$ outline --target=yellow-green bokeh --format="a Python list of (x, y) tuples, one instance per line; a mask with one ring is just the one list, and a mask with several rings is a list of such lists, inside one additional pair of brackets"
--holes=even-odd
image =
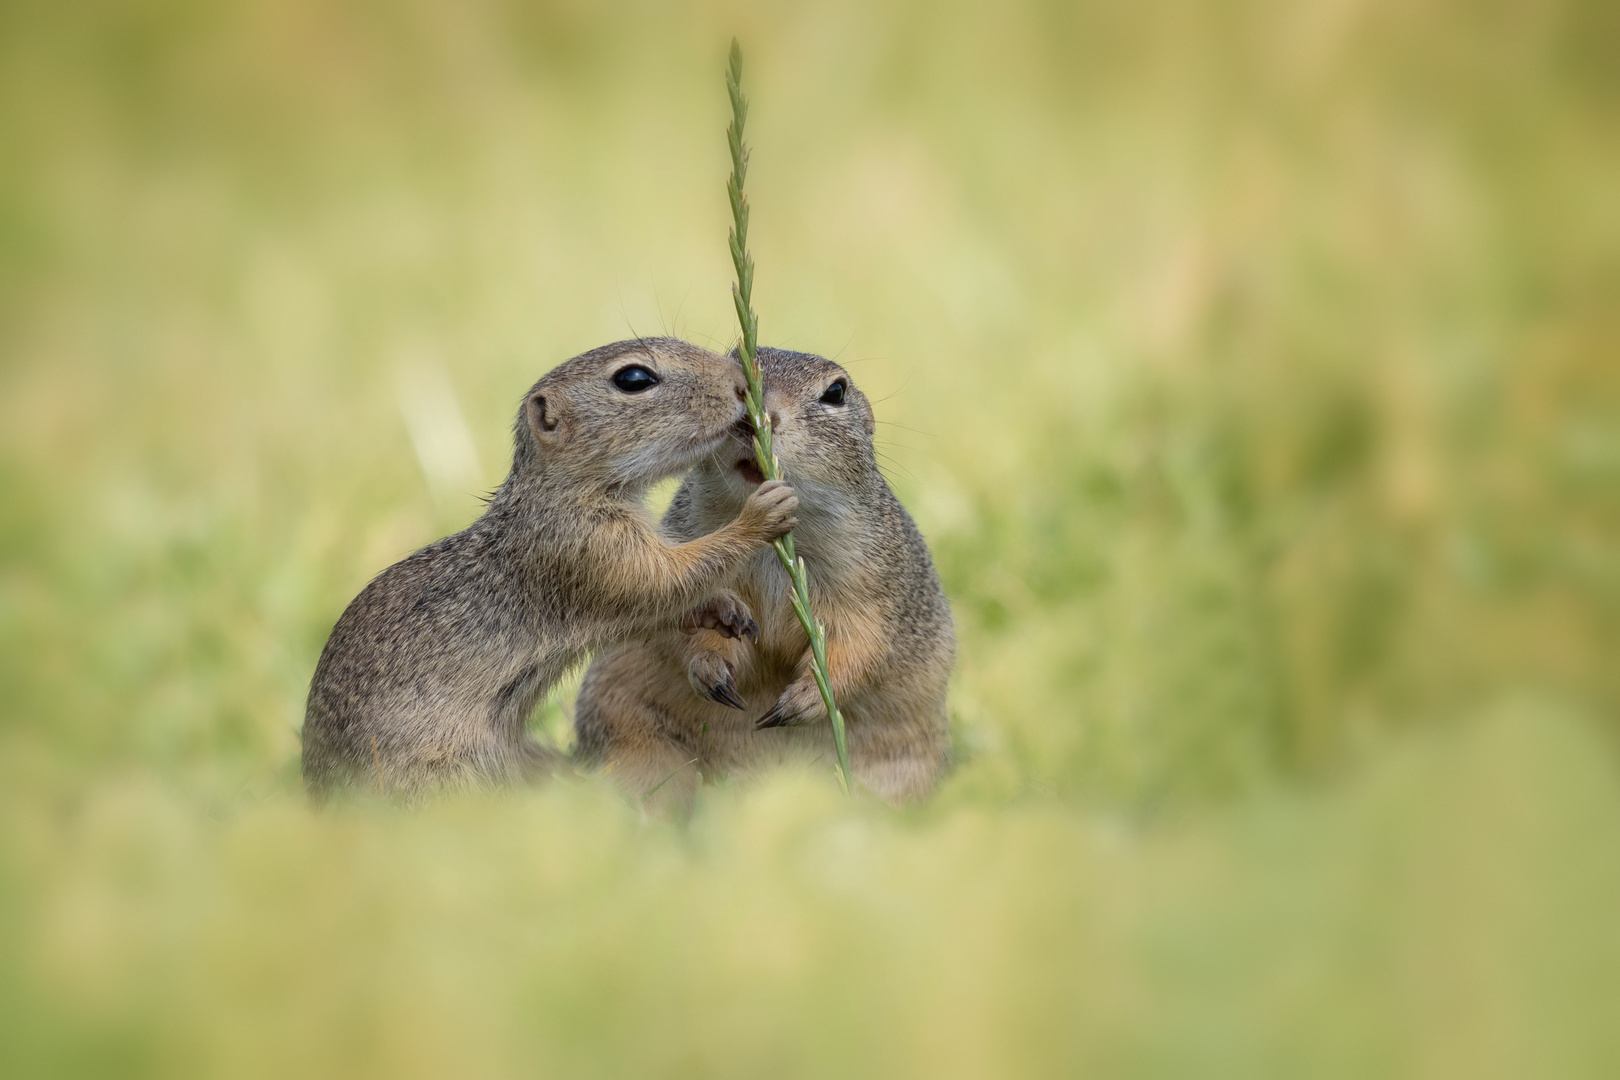
[[(10, 1072), (316, 1075), (1605, 1075), (1619, 1063), (1620, 776), (1620, 13), (1602, 0), (739, 5), (132, 1), (0, 8), (0, 1060)], [(517, 396), (549, 365), (608, 340), (667, 331), (720, 349), (731, 344), (722, 57), (733, 33), (745, 43), (761, 342), (835, 355), (877, 403), (885, 468), (934, 548), (962, 639), (952, 705), (959, 767), (933, 802), (903, 815), (839, 800), (829, 774), (712, 792), (689, 827), (647, 823), (590, 777), (515, 796), (314, 814), (298, 793), (297, 734), (313, 660), (341, 607), (384, 565), (471, 519), (504, 471)], [(566, 729), (567, 692), (535, 720), (548, 737)]]

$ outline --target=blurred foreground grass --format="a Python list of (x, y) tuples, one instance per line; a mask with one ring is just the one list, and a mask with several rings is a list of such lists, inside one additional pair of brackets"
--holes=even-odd
[[(679, 1075), (1612, 1075), (1620, 994), (1620, 790), (1614, 738), (1620, 727), (1620, 137), (1620, 20), (1605, 2), (1054, 5), (856, 4), (778, 9), (291, 2), (6, 5), (0, 16), (0, 1057), (7, 1072)], [(765, 342), (835, 354), (876, 400), (890, 475), (933, 543), (963, 639), (954, 707), (962, 764), (936, 801), (903, 815), (843, 803), (820, 775), (713, 793), (689, 829), (644, 824), (594, 780), (401, 814), (374, 807), (316, 816), (297, 793), (297, 734), (308, 675), (331, 621), (372, 573), (472, 516), (503, 470), (516, 398), (546, 366), (604, 341), (655, 331), (729, 345), (720, 61), (732, 32), (750, 49), (758, 303)], [(536, 723), (565, 729), (565, 694)]]

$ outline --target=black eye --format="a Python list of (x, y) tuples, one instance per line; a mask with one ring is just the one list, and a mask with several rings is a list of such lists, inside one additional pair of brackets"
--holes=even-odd
[(829, 405), (840, 405), (844, 403), (847, 384), (844, 379), (839, 379), (830, 385), (820, 398), (820, 402)]
[(660, 381), (656, 375), (645, 367), (637, 365), (624, 368), (614, 374), (612, 380), (616, 387), (625, 393), (638, 393), (650, 389)]

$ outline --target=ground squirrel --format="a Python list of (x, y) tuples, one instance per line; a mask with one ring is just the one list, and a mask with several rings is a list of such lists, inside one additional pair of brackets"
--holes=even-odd
[(566, 361), (539, 380), (525, 397), (517, 419), (512, 469), (477, 522), (386, 569), (348, 606), (330, 635), (312, 679), (303, 734), (302, 773), (317, 797), (343, 784), (410, 797), (436, 787), (511, 782), (545, 772), (554, 756), (526, 735), (525, 722), (540, 696), (589, 651), (630, 635), (653, 634), (711, 595), (725, 572), (795, 526), (796, 495), (785, 483), (762, 485), (713, 528), (672, 545), (661, 536), (641, 501), (647, 485), (685, 470), (731, 440), (734, 425), (745, 416), (743, 375), (737, 361), (668, 337), (610, 344)]
[[(945, 691), (956, 648), (950, 612), (923, 539), (875, 464), (872, 407), (840, 366), (819, 356), (762, 348), (759, 353), (776, 450), (800, 500), (795, 545), (808, 566), (814, 612), (827, 626), (829, 671), (836, 701), (845, 717), (853, 772), (858, 783), (895, 804), (926, 794), (939, 779), (949, 759)], [(618, 645), (598, 655), (586, 674), (576, 709), (577, 762), (609, 771), (628, 792), (675, 808), (689, 804), (700, 778), (746, 773), (778, 761), (834, 760), (830, 726), (811, 674), (807, 639), (789, 604), (789, 580), (772, 551), (762, 549), (727, 576), (729, 592), (687, 614), (685, 628)], [(671, 540), (699, 536), (732, 516), (760, 480), (745, 419), (732, 438), (687, 475), (662, 522)]]

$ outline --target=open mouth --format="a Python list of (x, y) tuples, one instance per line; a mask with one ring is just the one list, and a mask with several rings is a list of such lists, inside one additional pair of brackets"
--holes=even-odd
[(754, 430), (749, 420), (746, 416), (731, 427), (731, 434), (741, 450), (733, 468), (741, 477), (751, 484), (757, 485), (764, 482), (764, 476), (752, 451)]

